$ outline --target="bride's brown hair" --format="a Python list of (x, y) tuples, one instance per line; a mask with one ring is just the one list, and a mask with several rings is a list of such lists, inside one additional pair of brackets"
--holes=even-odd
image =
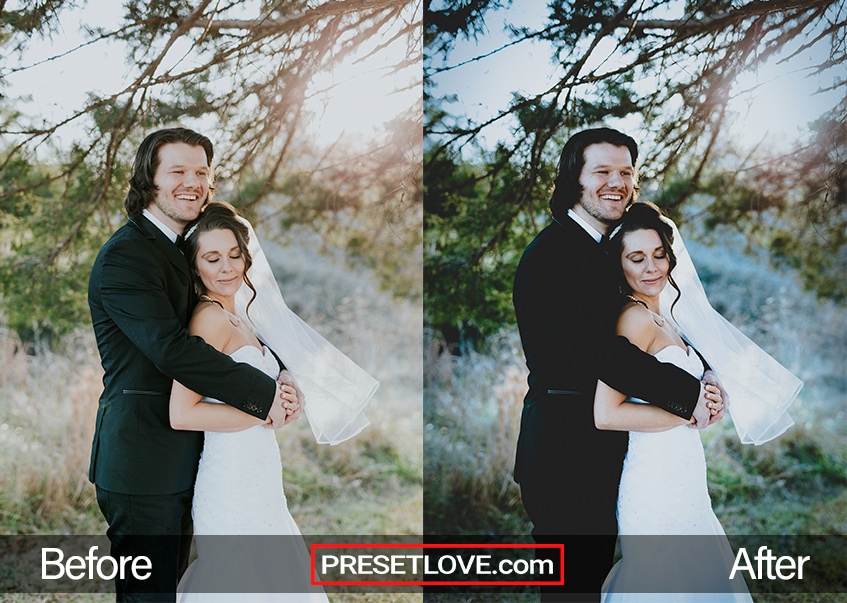
[(196, 269), (196, 261), (199, 235), (205, 232), (222, 229), (230, 230), (234, 235), (245, 263), (243, 279), (245, 283), (252, 292), (251, 298), (247, 305), (247, 312), (258, 294), (248, 276), (248, 272), (252, 264), (252, 257), (249, 251), (249, 231), (247, 225), (242, 222), (236, 209), (231, 204), (222, 201), (210, 202), (195, 220), (186, 226), (183, 250), (189, 262), (194, 288), (198, 295), (205, 293), (205, 288)]

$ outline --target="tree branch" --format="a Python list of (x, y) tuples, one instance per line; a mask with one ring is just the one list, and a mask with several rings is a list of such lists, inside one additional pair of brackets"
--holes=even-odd
[(705, 17), (699, 19), (689, 18), (674, 20), (655, 19), (647, 20), (635, 20), (629, 19), (621, 21), (618, 26), (642, 33), (648, 30), (670, 30), (687, 34), (697, 32), (710, 31), (738, 23), (748, 18), (778, 13), (824, 9), (832, 4), (835, 0), (754, 0), (730, 12), (715, 16)]
[[(327, 17), (336, 17), (349, 14), (388, 11), (398, 13), (408, 4), (408, 0), (330, 0), (321, 5), (277, 19), (216, 19), (212, 17), (199, 19), (195, 17), (197, 10), (188, 19), (182, 20), (174, 18), (153, 18), (143, 20), (144, 24), (171, 24), (188, 25), (188, 28), (201, 28), (211, 34), (219, 35), (228, 30), (237, 30), (255, 32), (261, 36), (284, 32), (314, 24)], [(203, 11), (208, 4), (206, 1), (203, 5)]]

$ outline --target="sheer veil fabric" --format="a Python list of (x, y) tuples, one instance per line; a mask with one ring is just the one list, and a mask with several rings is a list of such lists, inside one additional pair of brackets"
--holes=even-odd
[(710, 304), (678, 229), (672, 221), (665, 218), (672, 226), (674, 236), (673, 249), (678, 261), (672, 275), (682, 294), (671, 315), (670, 308), (677, 294), (671, 286), (666, 287), (660, 298), (662, 314), (673, 321), (677, 329), (708, 361), (730, 398), (729, 413), (742, 443), (759, 445), (778, 437), (794, 424), (788, 412), (789, 407), (803, 386), (802, 382), (719, 314)]
[(251, 224), (242, 218), (249, 229), (249, 250), (254, 262), (248, 274), (258, 294), (250, 307), (248, 316), (246, 309), (252, 293), (244, 284), (235, 297), (238, 315), (247, 320), (259, 338), (278, 355), (291, 373), (305, 397), (304, 411), (317, 442), (335, 445), (354, 437), (370, 424), (363, 410), (373, 396), (379, 385), (375, 379), (325, 339), (289, 309), (284, 300), (265, 254)]

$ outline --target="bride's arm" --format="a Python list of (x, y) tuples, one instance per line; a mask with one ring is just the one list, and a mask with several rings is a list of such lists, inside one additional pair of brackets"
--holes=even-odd
[(205, 402), (200, 395), (188, 389), (178, 382), (174, 381), (171, 394), (169, 412), (171, 428), (179, 430), (229, 432), (240, 431), (266, 422), (238, 410), (226, 404)]
[(676, 427), (690, 422), (649, 404), (630, 402), (625, 401), (627, 396), (598, 380), (594, 403), (594, 414), (595, 424), (598, 429), (607, 430), (650, 432), (664, 431)]
[[(627, 396), (598, 379), (594, 403), (595, 426), (599, 429), (607, 430), (653, 432), (664, 431), (690, 422), (656, 406), (626, 401)], [(656, 329), (648, 312), (639, 306), (633, 306), (623, 311), (617, 326), (618, 334), (623, 335), (642, 350), (650, 353), (656, 345)]]
[[(203, 402), (201, 395), (174, 380), (170, 399), (169, 414), (171, 427), (180, 430), (230, 432), (240, 431), (266, 422), (226, 404)], [(226, 351), (230, 343), (231, 330), (226, 317), (222, 312), (199, 311), (193, 316), (189, 328), (189, 334), (200, 336), (209, 344), (219, 351)]]

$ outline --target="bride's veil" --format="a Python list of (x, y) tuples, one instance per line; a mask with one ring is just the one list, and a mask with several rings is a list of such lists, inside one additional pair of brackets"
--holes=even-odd
[(370, 424), (363, 410), (379, 386), (377, 381), (331, 344), (288, 308), (283, 298), (268, 261), (251, 224), (242, 218), (249, 230), (249, 250), (254, 262), (247, 275), (258, 293), (247, 314), (245, 309), (253, 293), (244, 284), (236, 296), (237, 314), (249, 322), (260, 339), (278, 355), (293, 376), (305, 399), (304, 411), (318, 444), (337, 444), (354, 436)]
[(670, 286), (666, 287), (660, 298), (663, 316), (671, 317), (680, 333), (703, 355), (716, 373), (730, 400), (729, 412), (742, 443), (762, 444), (782, 434), (794, 424), (787, 410), (804, 383), (760, 348), (712, 308), (676, 225), (670, 219), (664, 219), (672, 225), (674, 235), (673, 250), (678, 261), (672, 276), (682, 292), (672, 312), (669, 310), (677, 294)]

